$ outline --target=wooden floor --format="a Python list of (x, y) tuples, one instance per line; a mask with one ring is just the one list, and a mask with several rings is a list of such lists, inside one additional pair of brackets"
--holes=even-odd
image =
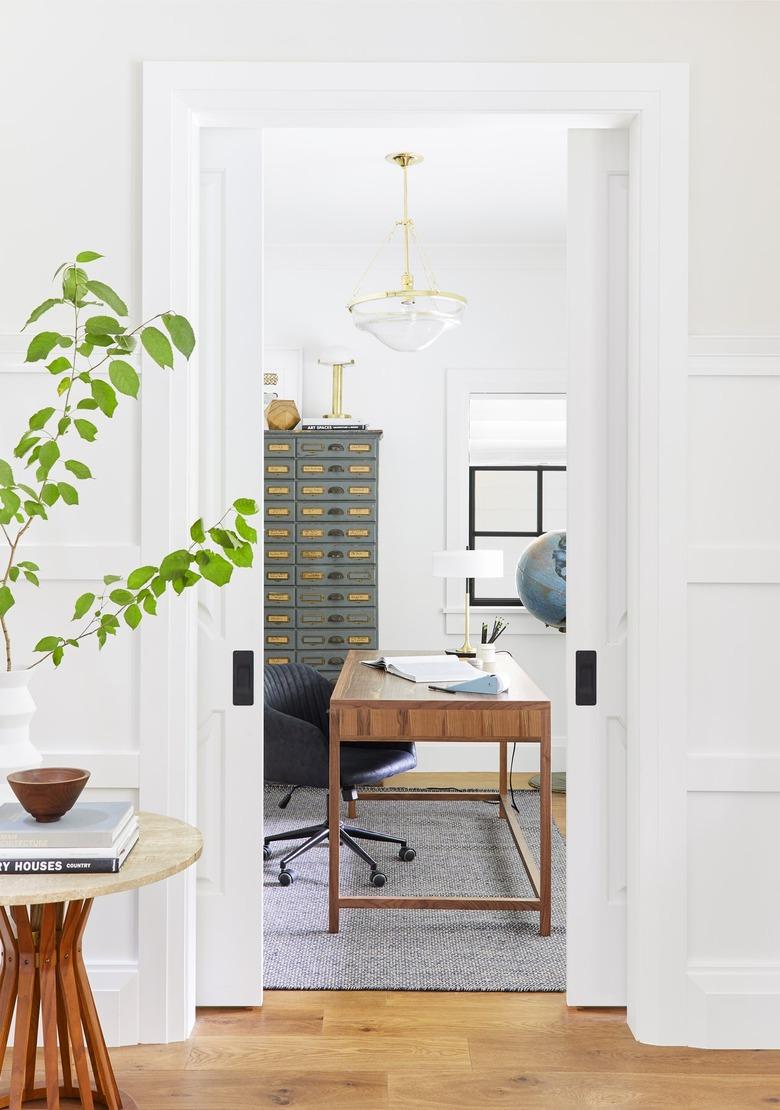
[[(184, 1044), (117, 1049), (112, 1054), (120, 1086), (135, 1097), (141, 1110), (224, 1110), (289, 1107), (299, 1110), (526, 1110), (586, 1107), (655, 1110), (734, 1110), (780, 1104), (780, 1052), (709, 1052), (641, 1046), (630, 1036), (622, 1010), (569, 1011), (561, 994), (451, 994), (408, 992), (267, 992), (262, 1010), (201, 1010), (193, 1037)], [(414, 785), (486, 785), (486, 776), (416, 776)], [(565, 833), (565, 797), (554, 796), (555, 819)]]

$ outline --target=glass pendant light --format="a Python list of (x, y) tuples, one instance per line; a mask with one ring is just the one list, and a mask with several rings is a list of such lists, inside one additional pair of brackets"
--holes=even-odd
[[(423, 162), (422, 156), (406, 152), (386, 155), (386, 160), (400, 167), (403, 172), (403, 217), (394, 224), (385, 244), (392, 239), (398, 226), (402, 229), (403, 249), (403, 270), (399, 289), (360, 295), (358, 286), (348, 307), (357, 328), (371, 333), (381, 342), (393, 350), (407, 352), (419, 351), (428, 347), (444, 332), (460, 324), (467, 302), (460, 294), (439, 290), (435, 277), (428, 265), (416, 236), (414, 224), (408, 213), (408, 167)], [(415, 288), (410, 261), (410, 239), (415, 241), (425, 270), (428, 288), (420, 289)], [(363, 276), (371, 269), (374, 259)]]

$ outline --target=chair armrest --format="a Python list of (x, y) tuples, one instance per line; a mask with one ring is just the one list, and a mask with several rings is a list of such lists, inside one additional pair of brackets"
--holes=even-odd
[(292, 716), (267, 707), (264, 714), (264, 730), (265, 776), (266, 780), (303, 785), (321, 785), (323, 767), (327, 768), (328, 752), (327, 738), (318, 727), (300, 718)]

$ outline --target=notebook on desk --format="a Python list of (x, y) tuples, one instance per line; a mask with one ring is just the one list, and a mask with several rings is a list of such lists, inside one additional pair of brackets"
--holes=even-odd
[(470, 664), (455, 657), (442, 654), (438, 655), (404, 656), (383, 657), (373, 660), (361, 660), (362, 664), (388, 673), (415, 683), (435, 683), (465, 681), (475, 676), (475, 668)]

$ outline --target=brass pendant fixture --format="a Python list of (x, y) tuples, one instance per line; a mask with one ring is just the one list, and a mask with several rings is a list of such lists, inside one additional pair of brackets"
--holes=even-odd
[[(386, 160), (400, 167), (403, 173), (403, 217), (395, 222), (386, 242), (392, 239), (398, 226), (402, 229), (403, 269), (399, 289), (360, 295), (358, 287), (347, 307), (357, 328), (368, 332), (388, 347), (397, 351), (411, 352), (425, 349), (446, 331), (460, 324), (467, 302), (463, 295), (439, 290), (435, 277), (427, 263), (416, 235), (415, 226), (408, 209), (408, 167), (422, 163), (423, 156), (407, 152), (386, 155)], [(411, 271), (410, 246), (412, 239), (418, 249), (427, 277), (427, 288), (416, 289)], [(363, 276), (371, 269), (374, 259)]]

